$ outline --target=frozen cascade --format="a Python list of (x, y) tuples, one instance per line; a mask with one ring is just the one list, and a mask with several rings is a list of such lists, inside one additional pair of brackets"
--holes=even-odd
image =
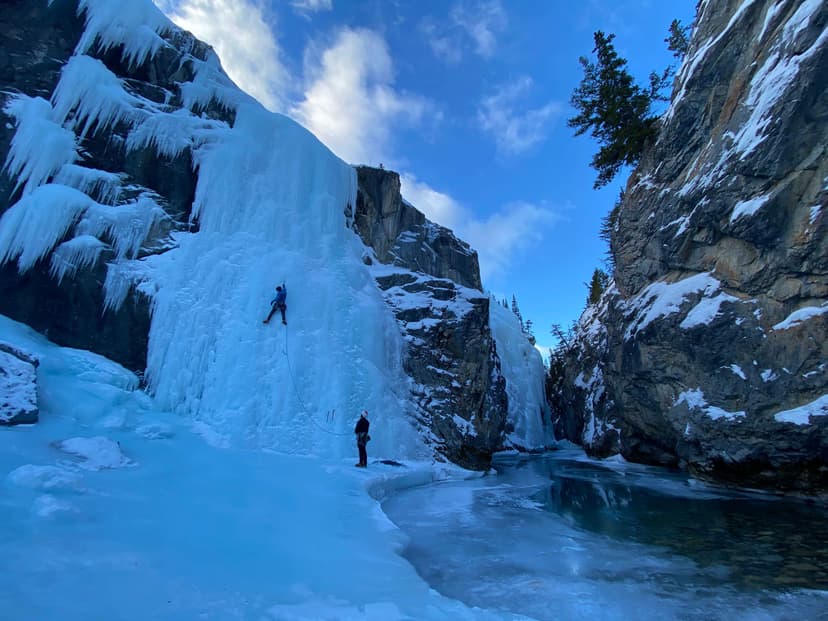
[[(399, 387), (405, 385), (401, 367), (401, 340), (393, 318), (361, 258), (364, 248), (344, 224), (344, 208), (355, 200), (356, 173), (302, 127), (253, 103), (238, 107), (235, 127), (194, 154), (200, 175), (193, 212), (201, 224), (199, 233), (178, 235), (178, 248), (147, 260), (155, 290), (148, 358), (148, 380), (161, 405), (183, 411), (208, 424), (225, 440), (275, 447), (282, 451), (336, 456), (353, 453), (351, 428), (354, 414), (367, 407), (381, 433), (376, 434), (375, 452), (410, 456), (419, 444), (406, 418)], [(285, 280), (288, 288), (288, 326), (262, 324), (275, 286)]]
[[(133, 287), (153, 299), (146, 379), (159, 404), (194, 418), (207, 438), (217, 444), (268, 447), (284, 452), (336, 457), (353, 453), (352, 423), (360, 410), (367, 408), (374, 424), (371, 454), (416, 459), (432, 456), (413, 420), (408, 378), (403, 370), (404, 345), (398, 325), (362, 258), (367, 250), (346, 224), (344, 210), (356, 201), (355, 169), (338, 159), (308, 131), (285, 116), (270, 113), (231, 82), (211, 51), (203, 61), (184, 53), (194, 72), (193, 81), (180, 84), (184, 107), (177, 109), (143, 99), (99, 60), (85, 54), (120, 48), (124, 63), (140, 64), (166, 45), (161, 38), (177, 30), (149, 0), (134, 1), (127, 12), (116, 11), (104, 0), (82, 0), (86, 31), (64, 70), (50, 101), (18, 99), (15, 105), (18, 133), (9, 168), (28, 193), (0, 219), (0, 262), (16, 259), (24, 272), (67, 237), (52, 256), (53, 275), (59, 279), (93, 263), (105, 248), (115, 251), (104, 284), (106, 310), (117, 309)], [(117, 126), (127, 130), (126, 149), (153, 148), (160, 157), (172, 158), (189, 149), (198, 178), (192, 215), (199, 232), (173, 232), (167, 252), (142, 257), (139, 251), (151, 229), (165, 215), (149, 190), (121, 205), (124, 177), (75, 165), (77, 138)], [(503, 321), (492, 319), (511, 396), (512, 444), (539, 449), (547, 440), (540, 418), (542, 365), (535, 351)], [(288, 326), (262, 323), (277, 283), (288, 283)], [(199, 112), (214, 103), (234, 113), (233, 125), (207, 118)], [(44, 149), (26, 136), (37, 125)], [(527, 378), (537, 372), (535, 392), (527, 388)]]

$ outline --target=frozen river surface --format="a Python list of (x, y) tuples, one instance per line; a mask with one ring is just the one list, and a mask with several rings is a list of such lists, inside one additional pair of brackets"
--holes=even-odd
[(481, 608), (525, 615), (539, 620), (654, 619), (706, 620), (710, 619), (795, 620), (828, 619), (828, 512), (800, 503), (730, 492), (702, 485), (677, 473), (620, 462), (589, 462), (580, 451), (567, 450), (536, 458), (506, 457), (495, 462), (498, 475), (470, 481), (443, 483), (405, 490), (384, 501), (383, 509), (410, 539), (404, 554), (426, 581), (443, 594)]

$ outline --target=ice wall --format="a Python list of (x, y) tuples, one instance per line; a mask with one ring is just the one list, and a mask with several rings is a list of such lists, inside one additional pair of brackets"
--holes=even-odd
[[(238, 107), (235, 126), (207, 148), (196, 152), (200, 175), (194, 208), (201, 226), (199, 233), (177, 235), (178, 248), (148, 260), (154, 301), (148, 360), (148, 382), (162, 405), (183, 411), (211, 425), (223, 437), (300, 453), (352, 454), (354, 416), (367, 407), (376, 430), (371, 448), (392, 457), (411, 456), (418, 443), (406, 421), (400, 343), (397, 327), (362, 259), (363, 247), (345, 225), (343, 212), (348, 202), (354, 203), (355, 173), (308, 132), (290, 120), (252, 103)], [(288, 326), (280, 324), (278, 312), (269, 325), (263, 324), (276, 283), (287, 282)]]
[[(360, 411), (367, 408), (372, 422), (370, 454), (398, 459), (423, 457), (428, 453), (411, 423), (399, 330), (362, 258), (365, 248), (345, 224), (344, 209), (355, 201), (356, 179), (354, 168), (339, 160), (310, 133), (286, 117), (270, 113), (227, 80), (214, 54), (202, 61), (184, 53), (183, 60), (193, 65), (193, 80), (180, 85), (182, 106), (147, 101), (91, 54), (119, 49), (126, 64), (139, 65), (171, 43), (164, 38), (177, 30), (149, 0), (133, 0), (124, 12), (101, 0), (81, 0), (86, 29), (50, 101), (15, 96), (7, 111), (16, 119), (18, 135), (5, 166), (25, 187), (24, 197), (0, 218), (0, 261), (17, 260), (21, 272), (51, 254), (53, 273), (59, 278), (93, 262), (104, 249), (111, 249), (106, 285), (107, 305), (115, 308), (134, 287), (153, 299), (146, 379), (160, 405), (193, 418), (206, 437), (219, 444), (266, 447), (285, 452), (338, 457), (354, 454), (353, 424)], [(83, 138), (109, 134), (117, 129), (129, 150), (151, 147), (162, 157), (172, 157), (189, 148), (199, 176), (192, 216), (198, 232), (175, 232), (172, 249), (141, 258), (136, 253), (160, 214), (154, 196), (145, 192), (123, 204), (115, 204), (126, 179), (77, 165)], [(288, 326), (276, 319), (263, 325), (276, 285), (284, 281), (288, 288)], [(233, 125), (205, 118), (201, 111), (216, 103), (233, 113)]]
[(505, 379), (509, 405), (509, 413), (508, 422), (513, 430), (506, 439), (513, 447), (531, 450), (541, 450), (555, 443), (551, 424), (549, 407), (544, 394), (544, 379), (545, 371), (541, 355), (529, 342), (514, 313), (493, 299), (490, 305), (490, 327), (497, 345), (497, 350), (501, 363), (501, 370)]

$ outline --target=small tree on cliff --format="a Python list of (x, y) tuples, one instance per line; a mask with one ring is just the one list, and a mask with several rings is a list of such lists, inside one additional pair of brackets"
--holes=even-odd
[(596, 268), (593, 273), (590, 283), (587, 286), (589, 292), (587, 300), (587, 305), (594, 305), (599, 301), (609, 282), (609, 277), (603, 270)]
[(657, 133), (657, 117), (651, 113), (651, 104), (657, 98), (668, 76), (653, 73), (650, 77), (650, 88), (645, 90), (638, 86), (626, 68), (628, 62), (618, 55), (613, 44), (614, 35), (596, 31), (594, 35), (596, 63), (582, 56), (579, 61), (584, 71), (584, 77), (573, 93), (570, 102), (579, 113), (567, 121), (569, 127), (574, 128), (576, 137), (588, 131), (599, 143), (600, 149), (592, 158), (591, 166), (599, 173), (593, 187), (599, 188), (610, 182), (624, 165), (635, 165), (639, 160), (645, 145)]
[(687, 53), (689, 45), (689, 35), (693, 25), (684, 26), (679, 19), (675, 19), (670, 23), (668, 37), (663, 40), (667, 43), (668, 49), (672, 52), (674, 57), (680, 61)]

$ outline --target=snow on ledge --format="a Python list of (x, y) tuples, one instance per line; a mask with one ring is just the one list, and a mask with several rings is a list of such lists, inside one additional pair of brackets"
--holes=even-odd
[(809, 403), (794, 409), (779, 412), (773, 416), (777, 422), (790, 423), (798, 425), (805, 425), (810, 424), (810, 417), (824, 416), (828, 415), (828, 395), (824, 395)]
[[(651, 323), (658, 319), (680, 311), (681, 305), (689, 295), (701, 292), (704, 296), (709, 297), (720, 289), (721, 284), (717, 279), (713, 278), (709, 272), (705, 272), (684, 279), (674, 283), (669, 283), (661, 281), (650, 284), (639, 294), (630, 300), (628, 307), (627, 316), (635, 316), (625, 334), (625, 340), (642, 331)], [(691, 325), (695, 325), (709, 314), (712, 306), (699, 309)], [(719, 299), (714, 307), (718, 313), (718, 306), (727, 299)]]
[(755, 214), (761, 207), (767, 203), (770, 197), (770, 194), (766, 194), (746, 200), (738, 202), (734, 207), (729, 222), (733, 223), (737, 220), (743, 217), (749, 217)]
[(786, 330), (797, 326), (814, 317), (819, 316), (828, 312), (828, 302), (819, 307), (807, 307), (794, 311), (785, 319), (772, 327), (773, 330)]
[(712, 298), (703, 298), (687, 315), (680, 325), (681, 329), (688, 329), (697, 326), (710, 324), (720, 313), (720, 308), (723, 303), (728, 302), (738, 302), (739, 299), (728, 294), (722, 293)]
[(681, 392), (673, 405), (676, 406), (685, 403), (690, 410), (696, 409), (700, 410), (709, 417), (714, 420), (724, 419), (732, 421), (745, 417), (746, 413), (744, 411), (730, 412), (716, 406), (711, 405), (707, 402), (701, 389), (697, 388)]

